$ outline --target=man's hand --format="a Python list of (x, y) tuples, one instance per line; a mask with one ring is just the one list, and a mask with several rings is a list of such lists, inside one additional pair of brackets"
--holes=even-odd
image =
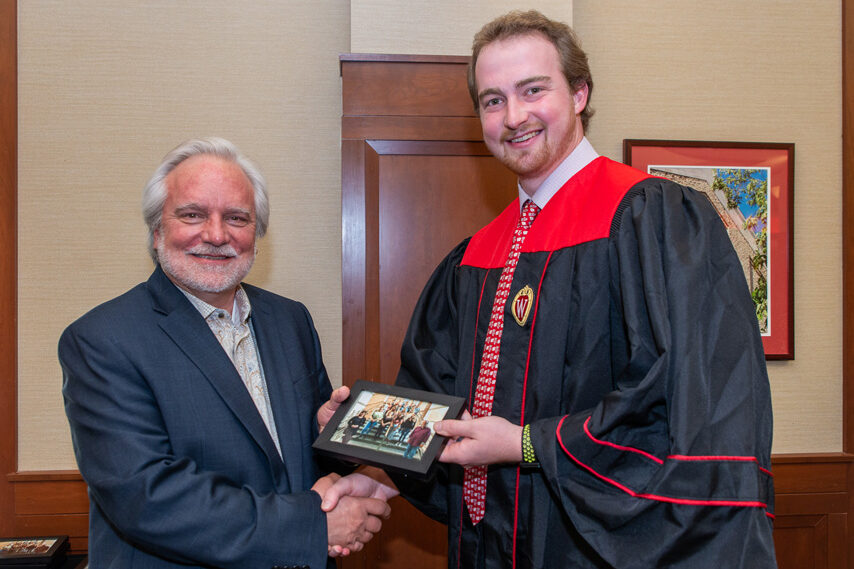
[(466, 410), (460, 420), (443, 420), (434, 425), (436, 433), (450, 438), (439, 458), (440, 462), (460, 464), (465, 467), (504, 463), (519, 463), (522, 459), (521, 441), (523, 428), (497, 416), (490, 416), (473, 419)]
[(336, 473), (331, 473), (317, 480), (314, 484), (311, 489), (319, 494), (323, 498), (330, 487), (342, 477)]
[(317, 419), (319, 430), (321, 432), (343, 402), (349, 397), (350, 391), (347, 386), (342, 386), (332, 392), (330, 399), (319, 408), (317, 414)]
[(386, 519), (390, 514), (390, 508), (384, 499), (364, 497), (343, 496), (339, 498), (334, 509), (327, 512), (328, 554), (333, 557), (340, 555), (345, 556), (352, 552), (361, 550), (364, 546), (382, 527), (382, 519)]
[(381, 470), (370, 467), (362, 468), (361, 473), (354, 473), (337, 480), (323, 495), (322, 509), (328, 512), (334, 509), (341, 497), (348, 496), (379, 499), (385, 501), (398, 495), (398, 491), (392, 486), (390, 481)]
[[(320, 494), (323, 499), (321, 507), (327, 514), (328, 540), (328, 553), (330, 557), (346, 556), (355, 551), (360, 551), (363, 547), (381, 528), (381, 519), (387, 518), (391, 511), (386, 501), (398, 494), (397, 490), (382, 482), (362, 474), (351, 474), (343, 478), (333, 473), (318, 480), (312, 488)], [(378, 469), (368, 469), (383, 475)]]
[[(317, 480), (311, 489), (319, 494), (322, 500), (328, 490), (335, 482), (342, 477), (336, 473), (332, 473)], [(331, 557), (346, 556), (350, 554), (350, 550), (337, 545), (333, 546), (328, 544), (328, 555)]]

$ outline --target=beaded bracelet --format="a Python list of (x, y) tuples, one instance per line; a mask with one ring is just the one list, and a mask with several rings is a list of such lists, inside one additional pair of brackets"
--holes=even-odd
[(524, 463), (536, 463), (537, 461), (536, 455), (531, 441), (530, 428), (530, 424), (526, 424), (523, 429), (522, 438), (522, 454)]

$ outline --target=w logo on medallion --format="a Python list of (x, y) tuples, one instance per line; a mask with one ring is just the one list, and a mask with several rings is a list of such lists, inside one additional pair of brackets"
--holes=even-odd
[(526, 285), (514, 297), (511, 310), (513, 316), (518, 325), (524, 326), (528, 318), (533, 303), (534, 297), (533, 291), (530, 286)]

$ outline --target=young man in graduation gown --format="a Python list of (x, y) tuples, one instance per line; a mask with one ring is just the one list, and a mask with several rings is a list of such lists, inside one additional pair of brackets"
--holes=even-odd
[(598, 156), (583, 134), (592, 113), (588, 105), (593, 85), (585, 56), (568, 26), (532, 12), (508, 14), (486, 25), (475, 37), (468, 84), (490, 151), (519, 177), (519, 198), (487, 226), (455, 248), (437, 268), (419, 299), (403, 346), (398, 385), (464, 396), (473, 417), (437, 423), (436, 432), (453, 438), (440, 459), (449, 464), (427, 485), (397, 477), (402, 493), (427, 514), (449, 526), (449, 568), (775, 568), (772, 538), (773, 486), (769, 470), (772, 424), (769, 386), (755, 311), (739, 262), (715, 210), (702, 194)]

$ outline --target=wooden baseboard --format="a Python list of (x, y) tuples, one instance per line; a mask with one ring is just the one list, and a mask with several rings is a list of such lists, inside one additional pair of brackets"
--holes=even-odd
[(854, 494), (851, 490), (854, 455), (841, 453), (823, 454), (775, 455), (771, 461), (775, 478), (776, 512), (774, 535), (779, 569), (801, 569), (807, 567), (822, 569), (847, 568), (852, 557), (852, 544), (848, 520), (854, 508)]
[(41, 471), (11, 473), (6, 477), (13, 487), (13, 503), (14, 507), (13, 528), (15, 536), (40, 535), (68, 535), (72, 554), (85, 553), (88, 549), (88, 513), (89, 505), (86, 486), (78, 471)]
[[(775, 455), (772, 460), (776, 492), (775, 542), (780, 569), (801, 569), (805, 567), (832, 569), (847, 567), (854, 541), (849, 538), (848, 519), (854, 507), (854, 497), (851, 488), (854, 454), (832, 453), (820, 454)], [(69, 534), (72, 553), (85, 553), (88, 545), (88, 499), (85, 485), (78, 471), (37, 471), (12, 473), (6, 477), (14, 489), (14, 535), (40, 535)]]

